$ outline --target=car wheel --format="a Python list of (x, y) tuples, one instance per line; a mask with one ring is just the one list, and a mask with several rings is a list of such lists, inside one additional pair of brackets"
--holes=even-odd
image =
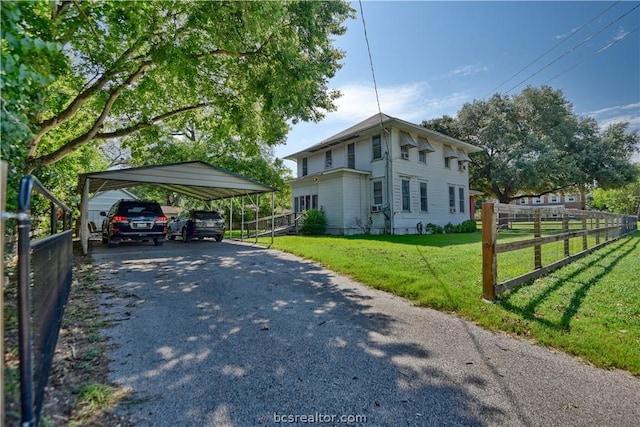
[(223, 240), (223, 235), (216, 235), (215, 240), (217, 241), (215, 242), (219, 242)]
[(188, 236), (186, 228), (183, 228), (182, 233), (182, 239), (185, 243), (189, 241), (190, 239), (190, 237)]
[(162, 240), (158, 238), (154, 238), (153, 241), (155, 246), (162, 246), (164, 244), (164, 240)]

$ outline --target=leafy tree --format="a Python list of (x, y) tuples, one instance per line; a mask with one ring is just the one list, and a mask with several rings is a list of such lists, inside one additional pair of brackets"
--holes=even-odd
[(476, 101), (464, 105), (454, 121), (446, 117), (422, 123), (427, 127), (433, 127), (441, 132), (484, 148), (483, 152), (473, 154), (470, 169), (470, 181), (475, 188), (482, 190), (505, 203), (521, 196), (533, 197), (576, 188), (581, 189), (594, 184), (604, 188), (612, 188), (633, 181), (637, 173), (631, 162), (631, 156), (638, 147), (639, 137), (637, 131), (629, 132), (627, 123), (616, 123), (601, 133), (595, 120), (578, 118), (573, 112), (573, 107), (564, 97), (561, 91), (545, 86), (539, 88), (528, 87), (520, 94), (513, 96), (494, 95), (487, 101)]
[[(15, 88), (23, 68), (41, 62), (41, 56), (35, 61), (35, 54), (45, 49), (49, 55), (37, 75), (52, 77), (17, 91), (3, 92), (3, 106), (24, 103), (19, 112), (26, 118), (31, 136), (3, 148), (3, 158), (9, 158), (14, 165), (24, 165), (28, 171), (54, 164), (92, 141), (118, 139), (141, 132), (139, 143), (148, 145), (168, 129), (182, 129), (197, 114), (207, 121), (211, 134), (227, 138), (241, 136), (249, 143), (273, 145), (282, 141), (288, 130), (287, 120), (319, 120), (325, 111), (332, 110), (338, 93), (328, 89), (327, 82), (339, 68), (343, 53), (332, 46), (332, 37), (346, 31), (342, 24), (353, 12), (346, 2), (314, 2), (292, 1), (247, 2), (165, 1), (130, 2), (110, 1), (84, 2), (3, 2), (3, 69), (5, 64), (4, 47), (9, 43), (17, 71), (2, 75)], [(34, 49), (20, 50), (16, 47), (28, 44), (33, 39)]]
[[(616, 213), (636, 215), (640, 218), (640, 177), (636, 181), (620, 188), (610, 189), (597, 188), (593, 191), (590, 202), (591, 207)], [(640, 164), (636, 164), (636, 168), (640, 176)]]

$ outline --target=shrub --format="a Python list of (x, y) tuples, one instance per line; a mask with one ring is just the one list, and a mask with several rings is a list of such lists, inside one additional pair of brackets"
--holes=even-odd
[(454, 233), (455, 231), (455, 226), (450, 222), (444, 226), (444, 232), (447, 234)]
[(477, 225), (475, 221), (471, 220), (467, 220), (456, 226), (458, 230), (455, 232), (464, 233), (471, 233), (477, 231)]
[(323, 211), (312, 209), (305, 212), (303, 216), (303, 220), (302, 233), (306, 235), (321, 235), (325, 233), (327, 224), (326, 218)]
[(443, 232), (443, 228), (437, 224), (429, 223), (424, 227), (425, 233), (426, 234), (442, 234)]

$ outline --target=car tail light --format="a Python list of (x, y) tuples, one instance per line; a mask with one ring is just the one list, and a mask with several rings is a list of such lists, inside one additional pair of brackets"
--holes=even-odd
[(166, 223), (167, 221), (167, 217), (165, 216), (157, 216), (155, 220), (156, 223)]
[(128, 222), (127, 217), (118, 215), (114, 215), (112, 219), (113, 222)]

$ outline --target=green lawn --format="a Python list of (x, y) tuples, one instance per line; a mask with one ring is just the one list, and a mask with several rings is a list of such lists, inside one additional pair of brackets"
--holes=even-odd
[[(273, 248), (317, 261), (330, 269), (348, 276), (366, 285), (402, 296), (419, 305), (455, 313), (491, 330), (502, 330), (578, 356), (600, 367), (624, 369), (640, 376), (640, 231), (629, 237), (623, 238), (528, 285), (503, 293), (495, 304), (482, 301), (481, 266), (481, 232), (469, 234), (386, 236), (314, 237), (290, 236), (276, 237)], [(522, 258), (531, 263), (531, 257), (514, 254), (514, 258), (499, 260), (499, 272), (506, 277), (516, 276), (522, 268)], [(509, 232), (502, 232), (501, 239), (510, 239)], [(261, 241), (269, 245), (270, 238)]]

